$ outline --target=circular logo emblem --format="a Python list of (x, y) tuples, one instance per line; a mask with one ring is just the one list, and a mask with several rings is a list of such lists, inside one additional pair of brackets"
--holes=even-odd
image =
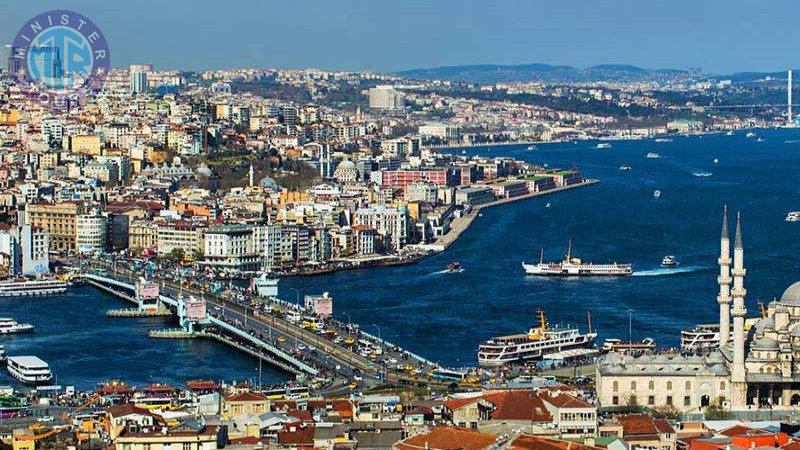
[(65, 10), (53, 10), (38, 15), (30, 20), (19, 30), (13, 42), (9, 59), (9, 72), (16, 77), (17, 85), (26, 96), (52, 108), (62, 109), (79, 104), (86, 95), (95, 93), (102, 89), (110, 67), (110, 55), (107, 41), (98, 27), (86, 17), (76, 12)]

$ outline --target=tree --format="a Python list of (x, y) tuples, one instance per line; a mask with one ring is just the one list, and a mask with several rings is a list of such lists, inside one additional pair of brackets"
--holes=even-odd
[(715, 401), (711, 403), (705, 408), (704, 413), (705, 420), (729, 420), (734, 418), (733, 414), (729, 411), (724, 410), (722, 406), (722, 402), (720, 399), (716, 399)]
[(166, 258), (178, 262), (176, 261), (181, 261), (185, 258), (185, 253), (184, 249), (180, 248), (173, 248), (166, 256)]

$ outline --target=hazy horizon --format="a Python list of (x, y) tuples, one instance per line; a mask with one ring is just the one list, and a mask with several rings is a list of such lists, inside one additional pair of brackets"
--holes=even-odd
[(11, 0), (0, 17), (0, 41), (10, 43), (23, 23), (35, 15), (53, 9), (69, 9), (86, 15), (100, 27), (110, 44), (112, 67), (123, 67), (132, 63), (152, 63), (156, 69), (205, 70), (245, 67), (264, 68), (314, 68), (332, 70), (390, 72), (433, 67), (489, 64), (512, 65), (539, 63), (583, 68), (606, 64), (632, 65), (648, 69), (678, 69), (701, 68), (705, 73), (778, 72), (794, 65), (790, 57), (800, 33), (793, 25), (800, 5), (788, 0), (759, 4), (753, 2), (712, 0), (700, 3), (685, 0), (642, 2), (623, 0), (603, 2), (601, 7), (588, 8), (582, 1), (540, 2), (509, 1), (494, 5), (486, 2), (445, 0), (437, 2), (414, 0), (393, 3), (352, 0), (334, 1), (311, 0), (294, 4), (253, 0), (237, 0), (221, 3), (208, 0), (160, 2), (149, 0), (121, 5), (94, 0), (24, 2)]

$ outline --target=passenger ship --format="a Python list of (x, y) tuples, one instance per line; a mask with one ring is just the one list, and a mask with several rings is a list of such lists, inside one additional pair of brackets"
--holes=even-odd
[(11, 356), (7, 358), (7, 371), (12, 377), (25, 384), (37, 386), (50, 384), (49, 383), (53, 377), (48, 364), (36, 356)]
[(24, 323), (21, 324), (10, 318), (0, 318), (0, 335), (5, 334), (16, 334), (32, 332), (34, 330), (34, 326), (30, 324)]
[(527, 334), (520, 334), (501, 336), (492, 338), (479, 345), (478, 352), (478, 366), (494, 367), (523, 362), (527, 360), (541, 360), (548, 354), (572, 349), (593, 347), (597, 334), (591, 331), (591, 325), (588, 333), (582, 334), (578, 328), (550, 328), (547, 322), (543, 311), (539, 309), (538, 314), (540, 323), (538, 327), (531, 328)]
[(632, 274), (632, 265), (615, 263), (609, 264), (602, 264), (584, 263), (578, 258), (573, 257), (571, 250), (572, 244), (571, 240), (564, 260), (560, 262), (553, 262), (545, 263), (543, 259), (543, 248), (540, 255), (540, 260), (538, 264), (522, 263), (525, 272), (530, 275), (547, 276), (627, 276)]
[[(718, 348), (720, 343), (720, 326), (717, 322), (713, 324), (699, 324), (690, 329), (685, 329), (681, 331), (681, 336), (680, 341), (682, 350), (695, 353), (708, 353)], [(749, 330), (761, 317), (746, 317), (744, 329)], [(731, 326), (728, 342), (733, 342), (733, 331)]]
[(44, 279), (30, 279), (8, 280), (0, 282), (0, 297), (33, 296), (43, 296), (60, 294), (65, 292), (68, 285), (68, 282), (57, 279), (46, 278)]

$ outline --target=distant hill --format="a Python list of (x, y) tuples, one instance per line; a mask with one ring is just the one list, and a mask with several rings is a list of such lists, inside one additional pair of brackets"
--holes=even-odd
[(569, 66), (534, 63), (518, 65), (498, 65), (494, 64), (451, 66), (401, 71), (396, 74), (404, 77), (418, 79), (438, 79), (479, 83), (517, 82), (532, 81), (559, 82), (594, 81), (622, 80), (629, 81), (670, 78), (677, 76), (688, 74), (688, 72), (680, 70), (651, 70), (629, 65), (621, 65), (609, 64), (594, 66), (582, 69)]

